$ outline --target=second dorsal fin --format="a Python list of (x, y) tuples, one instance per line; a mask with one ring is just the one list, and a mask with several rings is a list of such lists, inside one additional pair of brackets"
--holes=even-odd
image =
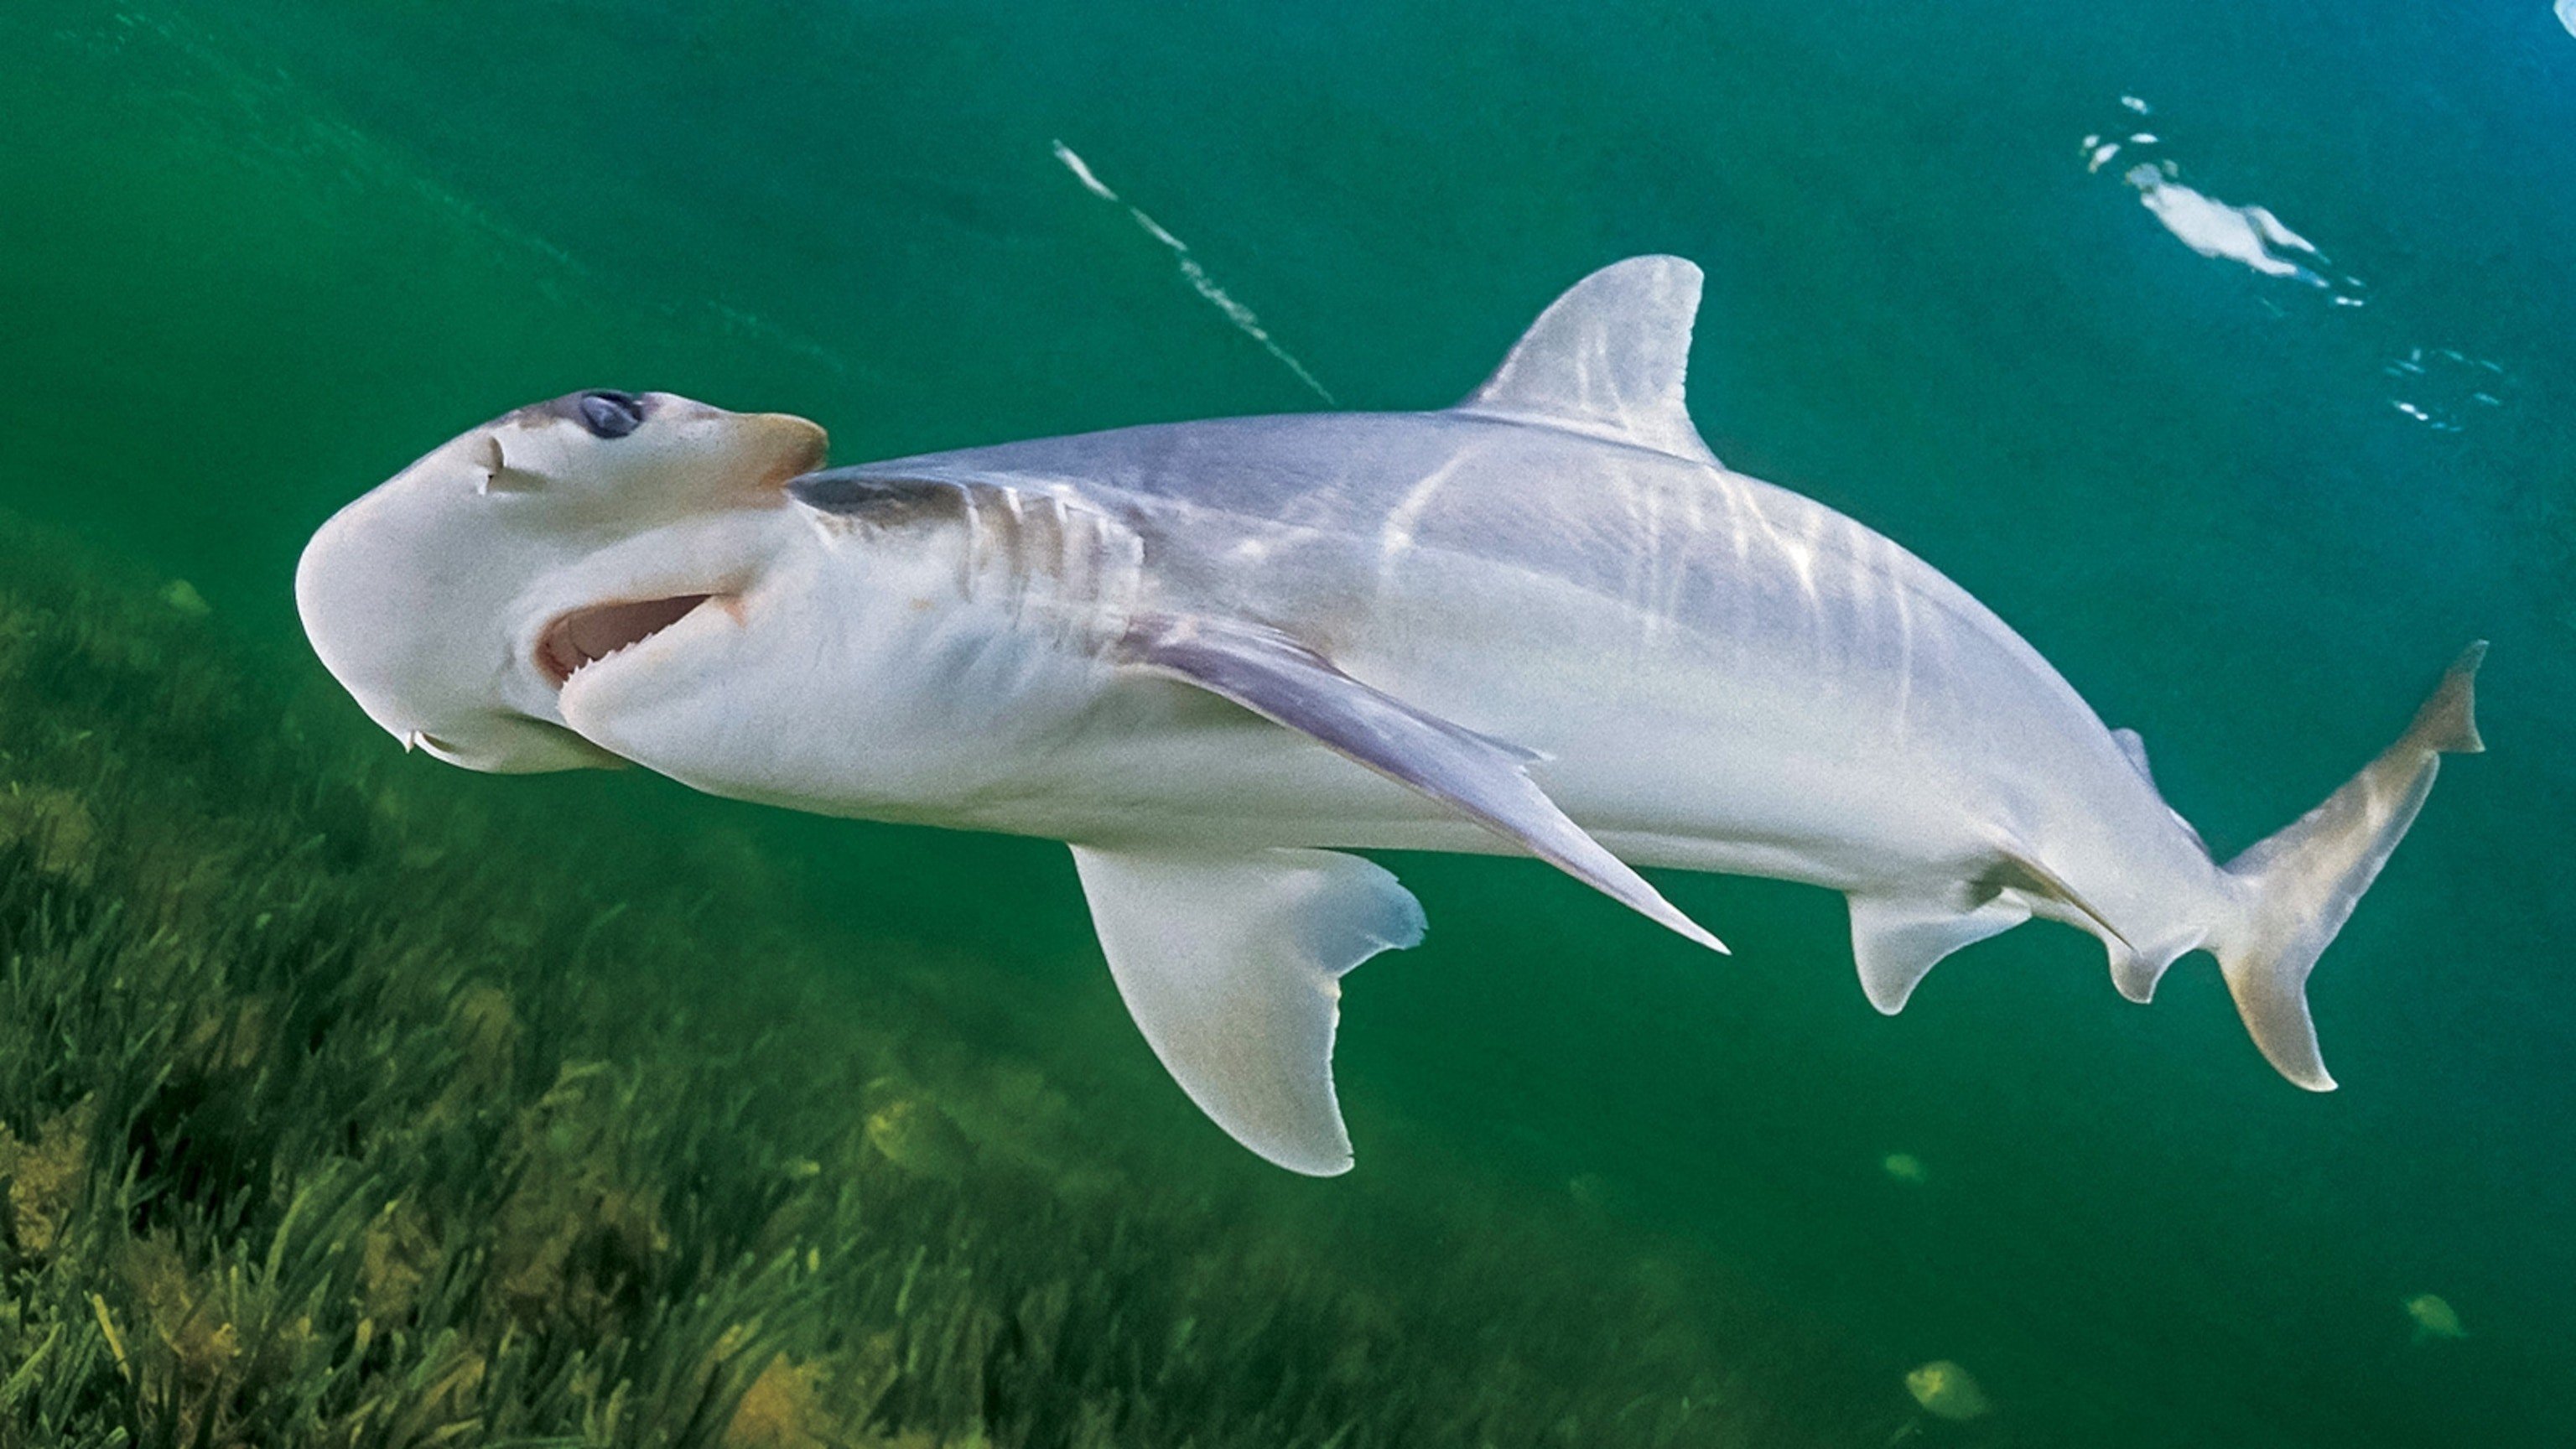
[(1681, 257), (1653, 255), (1632, 258), (1601, 269), (1570, 288), (1541, 314), (1486, 383), (1458, 405), (1460, 411), (1520, 418), (1616, 439), (1697, 462), (1717, 463), (1689, 418), (1683, 393), (1690, 340), (1702, 285), (1701, 269)]

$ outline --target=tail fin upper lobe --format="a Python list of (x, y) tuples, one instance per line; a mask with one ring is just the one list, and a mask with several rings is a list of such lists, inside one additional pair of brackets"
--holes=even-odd
[(2323, 1066), (2303, 988), (2310, 972), (2413, 821), (2432, 787), (2441, 753), (2476, 753), (2483, 749), (2474, 720), (2472, 680), (2487, 648), (2482, 640), (2466, 649), (2399, 739), (2317, 808), (2225, 865), (2243, 889), (2247, 906), (2238, 920), (2210, 940), (2242, 1019), (2267, 1060), (2292, 1081), (2313, 1091), (2332, 1090), (2335, 1084)]

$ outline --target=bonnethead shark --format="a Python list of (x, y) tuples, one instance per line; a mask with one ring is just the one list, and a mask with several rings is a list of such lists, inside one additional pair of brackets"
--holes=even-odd
[(2209, 949), (2260, 1052), (2295, 1084), (2327, 1090), (2304, 983), (2424, 803), (2442, 752), (2476, 752), (2470, 645), (2391, 747), (2309, 814), (2223, 865), (2158, 793), (2137, 735), (2108, 727), (2048, 662), (1980, 602), (1898, 544), (1828, 507), (1724, 467), (1699, 437), (1684, 404), (1684, 370), (1702, 274), (1687, 260), (1650, 255), (1597, 271), (1548, 307), (1483, 386), (1443, 411), (1285, 415), (1146, 426), (821, 469), (826, 435), (803, 418), (733, 413), (667, 394), (592, 390), (516, 411), (446, 443), (330, 519), (301, 556), (297, 603), (318, 655), (369, 715), (407, 745), (474, 770), (533, 771), (632, 762), (714, 794), (842, 816), (1016, 833), (1068, 841), (1112, 976), (1148, 1042), (1188, 1095), (1231, 1136), (1280, 1167), (1324, 1176), (1353, 1162), (1330, 1071), (1342, 975), (1426, 929), (1418, 901), (1359, 849), (1532, 854), (1701, 945), (1725, 950), (1636, 867), (1780, 877), (1844, 892), (1866, 999), (1893, 1014), (1944, 956), (2038, 916), (2099, 937), (2118, 991), (2143, 1003), (2178, 955)]

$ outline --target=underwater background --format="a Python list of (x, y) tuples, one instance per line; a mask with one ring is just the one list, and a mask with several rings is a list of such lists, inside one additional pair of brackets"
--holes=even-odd
[[(2576, 34), (2540, 0), (2446, 6), (2114, 3), (1142, 6), (12, 0), (0, 16), (0, 1165), (0, 1443), (2547, 1445), (2576, 1419), (2576, 284)], [(1860, 997), (1838, 898), (1778, 883), (1660, 874), (1656, 884), (1736, 949), (1714, 959), (1533, 862), (1390, 855), (1433, 930), (1348, 979), (1337, 1072), (1360, 1163), (1347, 1179), (1296, 1180), (1233, 1146), (1166, 1081), (1115, 1000), (1062, 847), (763, 812), (631, 773), (491, 780), (404, 756), (333, 689), (300, 641), (288, 585), (300, 545), (330, 511), (481, 418), (583, 386), (656, 389), (825, 423), (839, 462), (1154, 420), (1454, 401), (1565, 284), (1647, 250), (1705, 266), (1691, 411), (1718, 456), (1889, 533), (1989, 603), (2152, 754), (2162, 791), (2225, 858), (2316, 803), (2390, 739), (2464, 642), (2493, 640), (2479, 695), (2487, 755), (2458, 758), (2309, 989), (2338, 1093), (2301, 1093), (2255, 1055), (2207, 956), (2186, 958), (2145, 1010), (2115, 996), (2095, 942), (2042, 925), (1964, 951), (1888, 1020)], [(1973, 1373), (1988, 1412), (1951, 1419), (1908, 1394), (1907, 1371), (1938, 1360)]]

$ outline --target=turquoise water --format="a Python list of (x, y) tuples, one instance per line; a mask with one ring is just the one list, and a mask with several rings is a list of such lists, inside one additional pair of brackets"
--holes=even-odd
[[(1719, 457), (1833, 504), (1911, 546), (1996, 608), (2153, 753), (2161, 787), (2224, 856), (2294, 818), (2384, 743), (2463, 641), (2494, 640), (2480, 698), (2489, 755), (2450, 762), (2421, 822), (2320, 969), (2311, 992), (2340, 1093), (2315, 1098), (2282, 1084), (2248, 1047), (2207, 957), (2186, 961), (2146, 1011), (2113, 996), (2092, 942), (2036, 927), (1965, 952), (1890, 1022), (1853, 989), (1840, 901), (1788, 885), (1668, 876), (1658, 883), (1737, 951), (1713, 962), (1532, 864), (1395, 857), (1434, 934), (1351, 978), (1339, 1062), (1365, 1174), (1430, 1140), (1554, 1212), (1574, 1182), (1613, 1205), (1608, 1233), (1708, 1254), (1885, 1381), (1933, 1357), (1968, 1363), (1999, 1406), (1987, 1443), (2549, 1444), (2576, 1415), (2576, 1137), (2569, 846), (2576, 843), (2576, 287), (2576, 41), (2545, 7), (1944, 6), (1243, 8), (99, 5), (31, 0), (0, 19), (0, 317), (0, 504), (196, 583), (229, 627), (285, 639), (294, 553), (328, 511), (476, 419), (583, 385), (656, 388), (824, 421), (842, 460), (1143, 421), (1320, 407), (1428, 407), (1463, 393), (1562, 284), (1623, 254), (1671, 250), (1707, 267), (1692, 411)], [(581, 812), (748, 833), (841, 929), (946, 942), (1098, 1009), (1109, 1000), (1060, 851), (1032, 844), (793, 820), (607, 776), (529, 784)], [(2276, 244), (2324, 285), (2193, 254), (2123, 177), (2142, 161), (2227, 206), (2261, 205), (2323, 257)], [(1267, 1172), (1146, 1085), (1101, 1112), (1195, 1141), (1212, 1174)], [(2440, 1293), (2471, 1336), (2417, 1344), (2401, 1300)], [(1257, 316), (1269, 349), (1205, 295), (1128, 204), (1181, 240), (1205, 284)], [(1924, 1182), (1891, 1181), (1888, 1153), (1919, 1156)], [(1058, 143), (1124, 201), (1086, 189)]]

